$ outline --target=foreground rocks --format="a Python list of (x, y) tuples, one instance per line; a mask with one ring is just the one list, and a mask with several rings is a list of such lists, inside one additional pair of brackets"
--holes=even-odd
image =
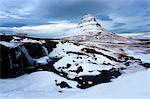
[(80, 89), (85, 89), (98, 84), (103, 83), (109, 82), (112, 80), (110, 79), (116, 78), (121, 75), (121, 72), (120, 71), (113, 68), (114, 69), (108, 70), (103, 70), (102, 69), (101, 74), (93, 76), (88, 75), (90, 76), (86, 75), (88, 76), (81, 76), (74, 79), (77, 80), (78, 84), (77, 87), (82, 88)]
[[(2, 42), (0, 44), (0, 78), (3, 78), (16, 77), (26, 73), (30, 73), (36, 71), (40, 66), (40, 64), (37, 64), (36, 58), (37, 59), (48, 55), (48, 52), (52, 51), (53, 48), (56, 47), (56, 43), (52, 41), (49, 41), (42, 44), (38, 43), (26, 42), (19, 42), (11, 43), (9, 39), (6, 38), (12, 38), (10, 39), (14, 38), (10, 36), (1, 36), (2, 38), (0, 39), (4, 41)], [(48, 45), (51, 45), (49, 48)], [(5, 41), (7, 39), (8, 42)], [(45, 48), (48, 47), (47, 49)]]

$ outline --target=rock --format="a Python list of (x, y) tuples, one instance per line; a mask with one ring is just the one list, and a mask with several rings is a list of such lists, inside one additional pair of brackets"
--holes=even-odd
[(55, 81), (57, 86), (60, 86), (60, 88), (71, 88), (73, 87), (69, 86), (67, 82), (63, 81), (62, 81), (59, 83), (58, 84), (56, 79)]
[(98, 84), (103, 83), (110, 82), (112, 78), (115, 78), (121, 75), (122, 74), (118, 71), (120, 70), (117, 70), (113, 68), (114, 69), (107, 70), (103, 70), (102, 69), (101, 74), (97, 75), (93, 76), (95, 75), (91, 75), (76, 77), (75, 79), (78, 83), (77, 87), (82, 88), (80, 89), (85, 89), (93, 86)]
[(0, 41), (5, 41), (10, 42), (13, 38), (13, 36), (9, 35), (11, 36), (7, 35), (8, 36), (4, 35), (0, 35)]
[(32, 58), (36, 58), (36, 59), (41, 57), (46, 56), (45, 52), (42, 51), (44, 51), (42, 45), (38, 43), (25, 43), (23, 46), (26, 48), (29, 54)]
[(54, 50), (52, 49), (57, 47), (55, 46), (59, 43), (57, 42), (52, 41), (48, 40), (45, 40), (45, 43), (42, 45), (46, 48), (47, 48), (49, 54), (52, 50)]
[(139, 64), (145, 67), (146, 68), (150, 68), (150, 63), (142, 63), (144, 64)]
[[(18, 76), (22, 74), (24, 69), (30, 66), (31, 66), (31, 64), (28, 60), (26, 56), (23, 52), (19, 47), (11, 48), (5, 46), (0, 44), (0, 51), (1, 49), (0, 53), (1, 51), (0, 55), (1, 53), (0, 58), (0, 72), (1, 70), (0, 74), (0, 78), (3, 78), (14, 77)], [(35, 62), (34, 60), (33, 62)], [(34, 65), (33, 63), (32, 65)]]

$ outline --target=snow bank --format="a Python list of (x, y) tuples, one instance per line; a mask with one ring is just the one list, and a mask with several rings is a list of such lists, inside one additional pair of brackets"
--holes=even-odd
[[(114, 79), (113, 82), (102, 84), (83, 90), (78, 89), (74, 88), (70, 90), (71, 89), (66, 90), (62, 93), (59, 93), (58, 91), (58, 87), (55, 86), (55, 82), (54, 81), (55, 79), (62, 80), (67, 80), (65, 79), (60, 77), (50, 72), (39, 72), (33, 73), (29, 75), (25, 75), (21, 77), (13, 79), (9, 79), (5, 80), (0, 79), (0, 90), (0, 97), (3, 99), (49, 99), (53, 98), (51, 99), (149, 99), (150, 97), (150, 69), (147, 70), (138, 72), (137, 72), (133, 74), (123, 75), (118, 78), (119, 79)], [(67, 81), (69, 84), (74, 85), (76, 83)]]
[(75, 82), (66, 80), (66, 79), (59, 76), (51, 72), (41, 71), (42, 72), (37, 72), (27, 75), (22, 76), (17, 78), (11, 79), (0, 79), (0, 89), (3, 89), (1, 90), (0, 91), (0, 95), (1, 99), (19, 99), (30, 98), (32, 99), (45, 97), (49, 98), (47, 97), (53, 96), (53, 97), (57, 96), (57, 95), (61, 89), (57, 86), (56, 85), (55, 80), (58, 80), (58, 82), (62, 81), (66, 81), (69, 85), (73, 87), (77, 85)]

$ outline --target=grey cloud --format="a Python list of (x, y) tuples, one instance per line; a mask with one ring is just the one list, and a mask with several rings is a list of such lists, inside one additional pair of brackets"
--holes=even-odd
[(111, 16), (103, 14), (101, 15), (96, 16), (103, 21), (112, 21), (113, 19), (109, 17)]
[[(46, 24), (49, 22), (56, 20), (56, 21), (63, 20), (67, 20), (75, 22), (78, 22), (80, 17), (86, 13), (90, 13), (94, 15), (99, 19), (103, 20), (104, 21), (108, 21), (113, 22), (115, 18), (120, 17), (126, 17), (133, 16), (131, 17), (138, 16), (142, 16), (140, 20), (149, 21), (150, 13), (150, 1), (148, 0), (52, 0), (4, 0), (0, 0), (0, 12), (2, 12), (7, 13), (6, 18), (1, 18), (1, 13), (0, 14), (0, 27), (16, 27), (28, 25), (37, 25)], [(132, 26), (134, 28), (131, 30), (129, 30), (121, 28), (121, 26), (128, 26), (125, 28), (132, 27), (130, 26), (125, 24), (126, 22), (124, 23), (114, 23), (113, 27), (113, 30), (121, 32), (128, 31), (135, 31), (135, 29), (139, 30), (138, 27)], [(147, 30), (149, 29), (145, 26), (141, 27), (141, 30)], [(111, 18), (110, 16), (116, 16)], [(141, 26), (144, 24), (142, 22)]]
[(126, 25), (125, 23), (121, 23), (115, 22), (117, 23), (113, 23), (115, 24), (111, 27), (115, 28), (118, 27), (116, 28)]

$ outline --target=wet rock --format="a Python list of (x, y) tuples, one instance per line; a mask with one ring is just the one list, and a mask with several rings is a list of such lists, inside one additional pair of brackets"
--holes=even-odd
[(42, 45), (46, 48), (47, 48), (49, 54), (55, 47), (56, 49), (56, 45), (59, 43), (57, 42), (56, 42), (49, 40), (45, 40), (45, 43)]
[(36, 59), (41, 57), (46, 56), (45, 52), (43, 52), (43, 48), (41, 44), (37, 43), (25, 43), (23, 46), (26, 48), (29, 54), (32, 58), (36, 58)]
[[(24, 73), (23, 70), (28, 67), (31, 66), (31, 64), (28, 60), (25, 54), (20, 48), (21, 47), (10, 48), (3, 45), (0, 45), (0, 51), (1, 49), (0, 53), (1, 51), (0, 56), (0, 78), (16, 77)], [(35, 65), (34, 62), (35, 62), (34, 60), (32, 65)]]

